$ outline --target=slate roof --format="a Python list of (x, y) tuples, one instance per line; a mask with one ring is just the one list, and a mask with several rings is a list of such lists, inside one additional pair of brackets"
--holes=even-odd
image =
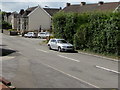
[(17, 18), (18, 15), (20, 15), (16, 12), (12, 12), (11, 16), (12, 15), (15, 17), (13, 18)]
[[(46, 12), (52, 16), (61, 9), (51, 8), (43, 8)], [(33, 7), (26, 9), (23, 15), (21, 16), (25, 17), (38, 7), (39, 6), (34, 6), (36, 7)]]
[(81, 13), (85, 12), (98, 11), (114, 11), (120, 4), (120, 2), (112, 2), (110, 3), (103, 3), (102, 5), (98, 5), (98, 3), (94, 4), (88, 4), (81, 6), (80, 4), (76, 5), (72, 5), (68, 6), (63, 9), (64, 12), (72, 12)]
[(43, 8), (44, 10), (52, 16), (60, 10), (61, 9), (51, 8)]
[(5, 13), (6, 18), (7, 17), (11, 15), (11, 12), (7, 12), (9, 13)]
[(35, 9), (39, 6), (34, 6), (36, 7), (32, 7), (25, 10), (22, 16), (23, 17), (25, 17)]

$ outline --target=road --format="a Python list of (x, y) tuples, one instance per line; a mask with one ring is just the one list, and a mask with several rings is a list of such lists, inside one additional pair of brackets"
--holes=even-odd
[(10, 80), (13, 84), (15, 86), (18, 88), (118, 88), (118, 73), (119, 75), (118, 68), (118, 62), (89, 55), (77, 53), (64, 52), (60, 52), (48, 49), (47, 45), (42, 45), (38, 44), (43, 40), (32, 38), (26, 38), (18, 36), (10, 36), (2, 34), (2, 47), (5, 48), (15, 51), (7, 56), (2, 57), (2, 76)]

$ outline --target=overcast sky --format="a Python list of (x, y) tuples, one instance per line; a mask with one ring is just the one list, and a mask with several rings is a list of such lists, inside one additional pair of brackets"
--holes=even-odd
[[(60, 8), (60, 7), (64, 8), (65, 7), (67, 2), (68, 2), (72, 4), (80, 4), (80, 2), (93, 3), (97, 3), (102, 0), (0, 0), (1, 4), (0, 2), (0, 9), (2, 9), (2, 11), (11, 12), (17, 11), (18, 13), (20, 10), (21, 9), (27, 9), (28, 7), (32, 7), (40, 5), (40, 6), (44, 8), (46, 6), (48, 6), (50, 8)], [(103, 0), (101, 1), (108, 2), (114, 2), (112, 1), (116, 2), (120, 1), (120, 0)]]

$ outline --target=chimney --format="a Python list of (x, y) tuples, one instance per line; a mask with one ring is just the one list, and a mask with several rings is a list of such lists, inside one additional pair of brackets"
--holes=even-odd
[(81, 6), (86, 5), (86, 2), (81, 2), (80, 6), (81, 4)]
[(103, 1), (99, 1), (98, 4), (99, 5), (103, 5), (105, 3)]
[(60, 11), (62, 8), (63, 7), (60, 7)]
[(71, 4), (70, 3), (66, 3), (66, 7), (70, 6)]

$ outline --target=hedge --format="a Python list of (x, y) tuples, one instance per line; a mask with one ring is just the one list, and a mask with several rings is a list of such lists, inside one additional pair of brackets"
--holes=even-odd
[(56, 38), (63, 38), (67, 40), (71, 43), (73, 43), (76, 49), (85, 50), (89, 50), (98, 53), (102, 53), (111, 54), (120, 55), (120, 12), (112, 13), (114, 12), (104, 12), (84, 13), (80, 14), (76, 13), (69, 13), (59, 12), (53, 16), (53, 27), (54, 34)]

